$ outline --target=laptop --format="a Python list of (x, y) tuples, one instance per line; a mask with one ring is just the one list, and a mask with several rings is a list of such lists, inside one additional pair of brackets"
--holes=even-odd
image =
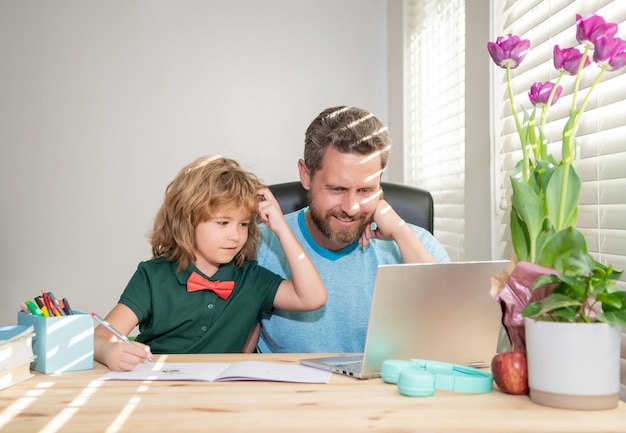
[(501, 326), (502, 311), (499, 303), (490, 296), (491, 277), (504, 269), (510, 261), (496, 261), (379, 265), (376, 274), (364, 353), (353, 356), (349, 355), (301, 359), (301, 364), (363, 379), (379, 377), (382, 364), (387, 359), (407, 359), (415, 358), (447, 362), (480, 368), (489, 367), (492, 359), (496, 353)]

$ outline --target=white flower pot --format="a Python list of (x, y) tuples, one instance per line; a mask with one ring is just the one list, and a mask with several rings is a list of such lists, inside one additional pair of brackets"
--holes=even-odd
[(619, 400), (620, 376), (620, 332), (618, 328), (602, 323), (570, 323), (541, 321), (525, 318), (525, 328), (530, 397), (533, 402), (543, 405), (567, 409), (588, 410), (610, 409), (617, 407)]

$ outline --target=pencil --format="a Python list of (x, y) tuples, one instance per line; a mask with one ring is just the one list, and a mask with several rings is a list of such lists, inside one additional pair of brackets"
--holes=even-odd
[[(128, 337), (120, 332), (105, 320), (98, 315), (92, 311), (91, 316), (103, 326), (125, 343), (129, 344), (133, 344), (128, 338)], [(148, 360), (151, 364), (153, 361), (150, 356)]]

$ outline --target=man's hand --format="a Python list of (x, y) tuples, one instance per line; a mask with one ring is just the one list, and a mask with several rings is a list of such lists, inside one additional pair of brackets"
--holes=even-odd
[(385, 200), (381, 199), (379, 202), (373, 215), (373, 221), (376, 226), (374, 229), (368, 226), (359, 240), (359, 244), (365, 247), (369, 245), (369, 240), (373, 238), (377, 239), (395, 241), (400, 251), (404, 263), (433, 263), (438, 262), (424, 246), (413, 230), (395, 211)]
[(397, 240), (394, 236), (398, 229), (406, 224), (405, 222), (385, 200), (380, 199), (372, 217), (375, 227), (373, 230), (370, 225), (368, 226), (359, 240), (359, 244), (363, 246), (367, 246), (372, 238), (384, 240)]

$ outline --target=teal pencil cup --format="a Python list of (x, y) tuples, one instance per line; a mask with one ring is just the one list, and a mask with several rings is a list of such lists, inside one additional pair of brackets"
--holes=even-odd
[(33, 351), (36, 357), (31, 365), (31, 369), (46, 374), (92, 369), (93, 365), (94, 345), (94, 328), (91, 315), (80, 312), (76, 312), (72, 315), (46, 318), (18, 312), (18, 324), (32, 324), (35, 332), (33, 340)]

